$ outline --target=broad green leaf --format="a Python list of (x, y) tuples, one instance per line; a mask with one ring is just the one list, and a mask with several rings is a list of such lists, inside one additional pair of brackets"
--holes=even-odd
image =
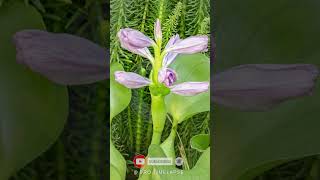
[(127, 88), (115, 81), (114, 72), (117, 71), (122, 71), (124, 70), (121, 64), (114, 62), (113, 62), (110, 67), (110, 120), (125, 109), (129, 104), (131, 99), (131, 90)]
[(196, 135), (191, 138), (190, 143), (190, 144), (192, 148), (197, 150), (201, 152), (205, 151), (210, 145), (210, 138), (209, 134), (198, 134), (200, 135)]
[[(125, 109), (129, 104), (131, 99), (131, 90), (123, 86), (115, 81), (114, 72), (119, 70), (123, 70), (123, 68), (121, 64), (115, 62), (111, 64), (110, 69), (110, 120)], [(124, 158), (121, 154), (115, 147), (112, 141), (110, 139), (110, 165), (111, 163), (110, 171), (111, 177), (115, 180), (124, 180), (126, 175), (126, 162)]]
[(24, 3), (8, 3), (0, 7), (0, 79), (0, 173), (0, 180), (6, 180), (11, 174), (24, 166), (50, 147), (57, 138), (63, 129), (68, 113), (68, 97), (66, 88), (55, 84), (49, 81), (40, 75), (33, 72), (26, 67), (16, 63), (15, 56), (15, 48), (12, 42), (12, 37), (15, 32), (25, 29), (45, 29), (40, 14), (30, 6), (25, 6)]
[[(179, 123), (198, 113), (208, 111), (210, 110), (210, 96), (209, 92), (204, 93), (194, 96), (182, 96), (171, 93), (165, 99), (168, 112), (172, 115), (175, 120), (179, 121)], [(176, 83), (188, 82), (189, 81), (210, 81), (210, 63), (209, 58), (202, 54), (194, 54), (192, 55), (179, 55), (175, 61), (170, 67), (177, 72), (178, 80)]]
[[(320, 85), (319, 79), (313, 96), (290, 100), (267, 112), (241, 112), (216, 105), (214, 112), (214, 175), (215, 180), (233, 179), (238, 180), (251, 180), (253, 175), (257, 175), (282, 163), (291, 160), (320, 153), (319, 131), (320, 123), (319, 119)], [(267, 1), (245, 0), (241, 1), (235, 0), (228, 0), (217, 5), (218, 12), (217, 17), (217, 46), (215, 66), (217, 72), (239, 64), (260, 63), (274, 63), (278, 64), (291, 63), (309, 63), (320, 66), (319, 43), (320, 39), (319, 2), (315, 0), (300, 1), (296, 0), (285, 0), (281, 1), (273, 0)]]
[(175, 137), (177, 136), (173, 133), (176, 133), (176, 131), (171, 131), (170, 135), (166, 138), (167, 139), (160, 144), (162, 145), (160, 145), (164, 152), (167, 157), (171, 157), (174, 158), (176, 157), (175, 152), (174, 146), (175, 142)]
[[(139, 179), (140, 180), (196, 180), (194, 179), (209, 180), (210, 178), (210, 148), (207, 148), (200, 157), (197, 162), (195, 166), (190, 170), (181, 170), (172, 166), (153, 166), (147, 165), (144, 169), (145, 173), (149, 170), (154, 173), (149, 174), (147, 173), (141, 175)], [(149, 148), (148, 153), (148, 157), (166, 157), (164, 152), (160, 146), (156, 145), (151, 145)]]
[(110, 141), (110, 172), (112, 179), (117, 180), (124, 180), (126, 175), (126, 162), (124, 158), (121, 154), (115, 147), (111, 140)]

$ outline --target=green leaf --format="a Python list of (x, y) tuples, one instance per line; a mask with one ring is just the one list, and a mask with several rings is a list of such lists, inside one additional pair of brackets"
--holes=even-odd
[(15, 32), (25, 29), (44, 29), (42, 18), (35, 9), (30, 6), (25, 6), (24, 3), (8, 3), (0, 8), (0, 37), (1, 41), (0, 46), (0, 106), (0, 180), (6, 180), (14, 172), (18, 170), (34, 159), (51, 146), (57, 138), (63, 129), (68, 113), (68, 97), (66, 88), (55, 84), (49, 81), (40, 75), (33, 72), (26, 67), (16, 63), (15, 56), (15, 48), (12, 42), (12, 38)]
[(191, 138), (190, 143), (190, 144), (192, 148), (197, 150), (201, 152), (205, 151), (210, 145), (210, 138), (209, 134), (198, 134), (200, 135), (196, 135)]
[(175, 135), (176, 131), (171, 131), (170, 135), (165, 139), (166, 140), (162, 142), (161, 145), (160, 145), (164, 152), (167, 157), (171, 157), (174, 158), (176, 157), (175, 152), (175, 148), (174, 150), (175, 144), (175, 137), (176, 137)]
[(110, 120), (125, 109), (129, 104), (131, 99), (131, 90), (127, 88), (115, 81), (114, 72), (117, 71), (122, 71), (124, 70), (121, 64), (117, 63), (118, 62), (113, 62), (110, 67)]
[(112, 179), (117, 180), (124, 180), (126, 175), (126, 162), (124, 158), (118, 150), (117, 150), (111, 140), (110, 142), (110, 172)]
[[(210, 96), (209, 91), (195, 96), (182, 96), (171, 93), (165, 99), (168, 112), (172, 115), (174, 120), (178, 121), (179, 123), (198, 113), (208, 111), (210, 110)], [(192, 55), (179, 55), (175, 61), (170, 67), (177, 72), (178, 80), (176, 83), (179, 83), (191, 81), (210, 81), (210, 63), (209, 58), (202, 54), (194, 54)]]
[[(123, 86), (115, 81), (114, 72), (119, 70), (123, 70), (123, 69), (122, 65), (116, 62), (113, 62), (110, 67), (110, 120), (125, 109), (129, 104), (131, 99), (131, 90)], [(116, 180), (124, 180), (126, 175), (126, 162), (124, 158), (121, 154), (115, 147), (112, 141), (110, 139), (110, 165), (111, 163), (110, 171), (111, 177)]]
[[(221, 107), (215, 106), (214, 115), (214, 159), (215, 165), (213, 179), (218, 180), (233, 179), (250, 180), (255, 176), (284, 162), (320, 153), (320, 144), (318, 138), (320, 134), (319, 128), (320, 124), (319, 118), (320, 84), (318, 80), (313, 96), (300, 98), (286, 102), (268, 112), (241, 112)], [(217, 28), (217, 60), (215, 64), (215, 70), (220, 71), (239, 64), (262, 63), (274, 63), (278, 64), (293, 63), (309, 63), (320, 66), (319, 41), (320, 23), (318, 19), (320, 15), (320, 4), (315, 0), (300, 1), (296, 0), (290, 0), (279, 1), (275, 0), (265, 1), (245, 0), (241, 1), (229, 0), (221, 3), (217, 6), (219, 21)]]

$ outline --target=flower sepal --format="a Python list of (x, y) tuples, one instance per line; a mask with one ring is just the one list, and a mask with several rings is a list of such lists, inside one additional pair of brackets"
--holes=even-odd
[(170, 93), (170, 89), (164, 85), (162, 84), (150, 84), (149, 87), (150, 93), (155, 96), (165, 96), (169, 94)]

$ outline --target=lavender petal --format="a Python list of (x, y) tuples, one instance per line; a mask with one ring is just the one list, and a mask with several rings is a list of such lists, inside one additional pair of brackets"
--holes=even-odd
[(168, 42), (165, 48), (165, 50), (169, 49), (170, 47), (180, 41), (180, 38), (178, 34), (177, 34), (173, 36), (172, 36)]
[(250, 64), (248, 65), (242, 65), (234, 67), (216, 75), (213, 78), (213, 101), (222, 105), (243, 110), (266, 110), (288, 99), (307, 95), (311, 95), (313, 89), (315, 84), (315, 81), (318, 75), (318, 69), (314, 65), (306, 64), (279, 65), (277, 64)]
[(166, 54), (163, 60), (162, 65), (164, 68), (168, 67), (176, 58), (178, 54), (179, 53), (177, 53), (170, 52)]
[(87, 84), (106, 79), (109, 75), (108, 74), (109, 51), (83, 38), (66, 34), (56, 34), (38, 30), (25, 30), (16, 33), (13, 39), (16, 49), (16, 59), (18, 63), (25, 65), (35, 72), (39, 73), (49, 79), (56, 83), (64, 85), (72, 85)]
[(209, 82), (186, 82), (179, 84), (175, 85), (170, 88), (171, 92), (179, 95), (186, 96), (192, 96), (205, 92), (207, 92), (209, 88)]
[(122, 71), (116, 71), (115, 74), (115, 80), (119, 83), (125, 86), (125, 87), (133, 89), (134, 88), (138, 88), (146, 86), (150, 84), (150, 80), (135, 73)]
[(166, 51), (169, 52), (179, 53), (186, 54), (192, 54), (200, 52), (206, 52), (208, 47), (208, 36), (204, 35), (201, 35), (197, 36), (192, 36), (180, 41), (169, 47)]
[[(178, 54), (179, 53), (170, 52), (166, 54), (163, 59), (162, 66), (165, 68), (169, 66), (175, 59)], [(168, 49), (175, 44), (180, 41), (180, 38), (178, 34), (173, 36), (172, 36), (168, 42), (165, 48), (166, 51)]]
[(133, 50), (133, 53), (137, 54), (143, 57), (149, 59), (152, 63), (154, 60), (154, 58), (148, 48), (144, 47), (146, 48), (138, 49)]

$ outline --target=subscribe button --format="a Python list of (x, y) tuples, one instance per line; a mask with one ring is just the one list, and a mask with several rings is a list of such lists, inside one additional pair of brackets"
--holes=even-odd
[(133, 162), (135, 167), (140, 168), (141, 168), (145, 165), (160, 166), (169, 166), (174, 165), (174, 161), (175, 163), (175, 165), (180, 166), (183, 164), (183, 159), (181, 157), (177, 157), (175, 160), (175, 162), (172, 158), (162, 157), (147, 157), (146, 159), (144, 155), (136, 155)]

